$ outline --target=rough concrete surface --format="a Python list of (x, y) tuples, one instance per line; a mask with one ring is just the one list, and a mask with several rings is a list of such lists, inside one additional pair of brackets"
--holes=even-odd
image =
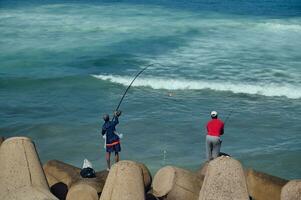
[(287, 183), (282, 189), (281, 194), (281, 200), (301, 200), (301, 179), (297, 180), (292, 180)]
[(0, 148), (0, 170), (0, 199), (7, 200), (47, 200), (53, 200), (58, 199), (50, 193), (46, 178), (43, 171), (39, 158), (34, 145), (32, 141), (28, 138), (24, 137), (13, 137), (5, 140), (2, 144)]
[(222, 156), (210, 161), (208, 166), (203, 185), (199, 194), (199, 200), (249, 200), (248, 191), (243, 169), (241, 164), (236, 160), (232, 158), (226, 156)]
[(79, 182), (79, 183), (72, 185), (67, 194), (66, 200), (98, 200), (99, 197), (98, 196), (97, 190), (93, 187), (92, 186), (82, 182)]
[[(80, 168), (78, 168), (60, 161), (56, 160), (50, 160), (44, 164), (43, 169), (44, 169), (47, 180), (53, 179), (53, 178), (57, 180), (59, 182), (61, 182), (67, 185), (68, 188), (70, 188), (71, 184), (77, 181), (80, 175), (79, 176), (80, 170)], [(56, 183), (51, 183), (54, 184)]]
[(4, 140), (4, 137), (0, 136), (0, 147), (3, 142)]
[(137, 163), (140, 167), (142, 170), (143, 174), (143, 178), (145, 190), (146, 192), (150, 189), (152, 181), (152, 177), (150, 172), (148, 168), (147, 168), (145, 164), (141, 163)]
[(130, 161), (121, 161), (115, 164), (111, 168), (101, 195), (100, 200), (145, 200), (145, 191), (143, 177), (143, 173), (141, 168), (136, 162)]
[(157, 197), (161, 197), (168, 200), (198, 200), (199, 192), (201, 188), (203, 180), (199, 178), (196, 174), (190, 171), (183, 169), (171, 166), (167, 166), (162, 168), (158, 171), (154, 177), (153, 184), (153, 194)]
[(282, 179), (271, 175), (256, 171), (252, 169), (246, 169), (245, 172), (249, 194), (253, 199), (258, 200), (280, 200), (280, 196), (282, 187), (287, 183), (287, 180)]

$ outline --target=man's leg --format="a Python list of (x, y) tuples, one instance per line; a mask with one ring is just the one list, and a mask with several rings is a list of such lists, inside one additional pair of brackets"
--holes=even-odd
[(209, 160), (209, 162), (212, 158), (212, 143), (209, 137), (206, 136), (206, 148), (207, 160)]
[(219, 156), (221, 144), (221, 140), (218, 138), (217, 137), (213, 143), (213, 147), (212, 154), (213, 158), (217, 158)]
[(115, 163), (119, 162), (119, 153), (117, 152), (115, 152)]
[(115, 145), (114, 144), (115, 158), (115, 163), (119, 162), (119, 153), (121, 150), (121, 148), (120, 143)]
[(107, 165), (107, 169), (110, 169), (110, 155), (111, 153), (110, 152), (106, 152), (106, 157)]

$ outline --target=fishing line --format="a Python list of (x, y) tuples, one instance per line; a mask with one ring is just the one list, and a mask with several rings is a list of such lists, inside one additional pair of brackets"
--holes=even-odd
[(234, 110), (234, 107), (227, 116), (225, 120), (224, 121), (224, 125), (225, 125), (227, 121), (228, 121), (232, 114)]

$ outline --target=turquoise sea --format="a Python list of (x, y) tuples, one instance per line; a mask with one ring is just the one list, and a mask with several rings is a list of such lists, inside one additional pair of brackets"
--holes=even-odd
[(245, 166), (287, 179), (301, 178), (301, 0), (169, 0), (139, 1), (135, 0), (93, 1), (32, 1), (0, 0), (0, 135), (7, 137), (23, 135), (34, 139), (42, 163), (54, 158), (80, 167), (85, 157), (89, 159), (97, 170), (105, 168), (103, 140), (100, 136), (103, 114), (113, 112), (128, 85), (139, 70), (148, 65), (154, 63), (134, 83), (121, 105), (122, 114), (117, 132), (123, 133), (121, 158), (135, 160), (145, 163), (153, 173), (164, 165), (173, 165), (189, 169), (197, 169), (205, 160), (205, 126), (211, 110), (217, 110), (221, 119), (228, 118), (223, 138), (222, 151), (231, 155), (242, 162)]

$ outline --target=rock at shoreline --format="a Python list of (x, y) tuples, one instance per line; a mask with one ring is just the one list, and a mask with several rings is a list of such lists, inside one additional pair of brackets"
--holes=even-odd
[(171, 166), (167, 166), (162, 168), (158, 171), (154, 177), (153, 184), (153, 194), (157, 197), (162, 197), (168, 200), (197, 200), (198, 198), (199, 192), (201, 188), (203, 180), (199, 178), (196, 174), (190, 171)]
[(200, 168), (200, 169), (196, 171), (196, 175), (203, 180), (204, 180), (207, 170), (209, 163), (209, 161), (206, 161)]
[(282, 188), (281, 193), (281, 200), (301, 200), (301, 180), (291, 180)]
[(236, 160), (232, 158), (225, 156), (221, 156), (209, 162), (204, 181), (201, 190), (199, 194), (199, 200), (234, 200), (232, 199), (239, 200), (249, 200), (249, 198), (246, 181), (241, 163)]
[(0, 147), (0, 170), (0, 199), (7, 200), (57, 200), (57, 198), (50, 193), (46, 178), (43, 171), (39, 158), (34, 145), (32, 141), (28, 138), (24, 137), (12, 137), (4, 141)]
[(260, 172), (258, 172), (252, 169), (247, 169), (249, 170), (245, 170), (245, 175), (246, 177), (249, 194), (253, 199), (260, 200), (280, 200), (281, 189), (287, 182), (288, 181), (280, 178)]
[(145, 200), (145, 187), (143, 179), (143, 172), (140, 166), (136, 162), (130, 161), (120, 161), (112, 166), (111, 168), (104, 187), (101, 195), (100, 200)]
[(3, 142), (4, 140), (4, 137), (0, 136), (0, 147)]

